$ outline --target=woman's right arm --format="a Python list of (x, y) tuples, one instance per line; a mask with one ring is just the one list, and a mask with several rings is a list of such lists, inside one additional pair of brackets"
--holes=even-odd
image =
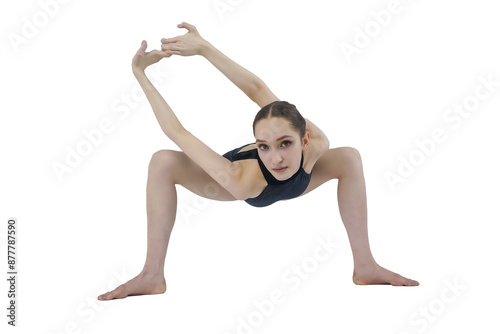
[(218, 69), (232, 82), (239, 88), (253, 101), (258, 104), (261, 108), (270, 103), (279, 100), (261, 79), (254, 74), (238, 64), (225, 55), (211, 44), (200, 36), (196, 28), (192, 25), (183, 22), (177, 26), (180, 28), (186, 28), (189, 32), (182, 36), (166, 39), (162, 39), (162, 50), (172, 54), (185, 56), (200, 55), (204, 57)]
[(147, 45), (146, 41), (143, 41), (132, 62), (132, 67), (134, 75), (142, 88), (164, 133), (190, 158), (196, 163), (218, 183), (227, 190), (237, 199), (246, 199), (248, 194), (252, 192), (254, 185), (248, 181), (248, 174), (243, 169), (239, 161), (232, 162), (217, 153), (184, 128), (169, 105), (160, 94), (145, 74), (145, 68), (157, 62), (161, 59), (170, 56), (164, 52), (156, 50), (149, 52), (145, 52)]

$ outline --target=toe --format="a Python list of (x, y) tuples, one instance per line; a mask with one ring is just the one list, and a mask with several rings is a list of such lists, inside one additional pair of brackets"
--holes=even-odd
[(107, 298), (109, 294), (109, 292), (102, 294), (98, 296), (98, 300), (107, 300)]
[(114, 299), (123, 298), (127, 295), (124, 287), (122, 286), (120, 286), (115, 289), (116, 290), (111, 291), (99, 296), (98, 299), (101, 300), (110, 300)]
[(411, 286), (418, 286), (419, 284), (419, 282), (414, 280), (410, 280), (411, 282)]
[(127, 296), (127, 292), (124, 285), (121, 285), (113, 291), (113, 298), (123, 298)]
[(420, 284), (417, 281), (410, 279), (405, 278), (404, 281), (405, 279), (404, 285), (409, 286), (417, 286)]
[(399, 286), (409, 286), (413, 285), (413, 281), (402, 276), (398, 274), (396, 274), (394, 279), (391, 283), (392, 285)]

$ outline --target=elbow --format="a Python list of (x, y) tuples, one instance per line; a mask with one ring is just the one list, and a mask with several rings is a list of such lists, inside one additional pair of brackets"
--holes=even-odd
[(329, 150), (330, 146), (330, 144), (328, 139), (325, 135), (323, 142), (322, 141), (321, 151), (321, 155), (325, 153)]
[(247, 89), (246, 94), (252, 101), (258, 104), (263, 98), (267, 98), (265, 97), (270, 94), (270, 90), (267, 86), (261, 79), (257, 78), (256, 80), (251, 83)]
[(257, 103), (258, 99), (259, 101), (259, 97), (262, 93), (261, 94), (262, 89), (260, 85), (256, 82), (252, 84), (247, 89), (246, 94), (250, 100)]
[(186, 136), (184, 135), (188, 133), (188, 132), (183, 126), (179, 124), (178, 126), (172, 127), (164, 130), (165, 135), (176, 144), (182, 139), (179, 139)]
[(225, 169), (225, 182), (220, 182), (217, 180), (236, 200), (244, 200), (249, 197), (249, 193), (253, 184), (247, 181), (247, 177), (244, 176), (244, 171), (239, 161), (235, 161), (230, 163), (229, 168)]
[(330, 146), (330, 143), (327, 137), (325, 135), (324, 142), (324, 149), (325, 151), (329, 150)]
[(325, 135), (321, 140), (317, 146), (316, 150), (317, 150), (318, 157), (320, 157), (329, 150), (330, 146), (330, 144), (328, 139)]
[(242, 201), (248, 198), (248, 196), (245, 196), (245, 194), (241, 192), (237, 193), (232, 193), (233, 197), (237, 200), (241, 200)]

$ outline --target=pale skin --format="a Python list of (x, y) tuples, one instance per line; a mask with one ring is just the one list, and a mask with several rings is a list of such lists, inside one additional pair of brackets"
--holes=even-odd
[[(204, 39), (193, 25), (184, 22), (177, 27), (188, 29), (185, 35), (161, 40), (161, 50), (146, 52), (147, 44), (144, 40), (132, 61), (132, 70), (148, 99), (162, 130), (182, 151), (162, 150), (153, 154), (148, 171), (146, 199), (147, 203), (147, 254), (143, 269), (137, 276), (113, 290), (99, 296), (98, 300), (111, 300), (133, 295), (161, 294), (165, 292), (167, 287), (164, 275), (165, 260), (170, 237), (175, 223), (177, 204), (176, 183), (202, 197), (222, 201), (242, 200), (258, 196), (267, 184), (255, 159), (231, 162), (211, 149), (184, 128), (170, 107), (148, 79), (144, 71), (149, 66), (172, 55), (187, 56), (200, 55), (209, 61), (261, 108), (278, 99), (261, 79), (230, 59)], [(381, 267), (375, 260), (370, 249), (367, 227), (367, 208), (365, 184), (362, 163), (359, 152), (351, 147), (329, 148), (329, 141), (323, 132), (306, 118), (306, 132), (303, 137), (283, 118), (272, 117), (259, 121), (255, 128), (256, 143), (242, 149), (246, 150), (257, 147), (259, 155), (267, 169), (279, 180), (286, 180), (299, 169), (302, 153), (304, 157), (304, 171), (312, 173), (310, 183), (301, 197), (330, 180), (338, 179), (337, 196), (340, 214), (348, 235), (354, 262), (353, 282), (358, 285), (389, 284), (396, 286), (417, 286), (419, 283)], [(209, 184), (211, 192), (204, 191)]]

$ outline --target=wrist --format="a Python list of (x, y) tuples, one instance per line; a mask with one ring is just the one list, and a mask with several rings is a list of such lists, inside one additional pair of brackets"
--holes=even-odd
[(205, 40), (201, 43), (200, 48), (199, 55), (203, 56), (203, 57), (207, 58), (214, 49), (215, 49), (213, 45), (208, 42), (208, 41)]
[(145, 71), (144, 69), (136, 68), (132, 68), (132, 71), (135, 77), (138, 78), (142, 76), (145, 76)]

